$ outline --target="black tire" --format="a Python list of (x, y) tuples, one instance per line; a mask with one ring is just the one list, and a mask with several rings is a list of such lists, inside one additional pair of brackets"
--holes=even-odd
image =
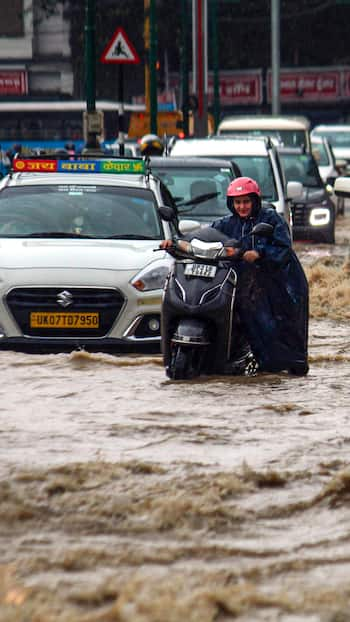
[(184, 347), (176, 345), (173, 350), (169, 367), (167, 370), (168, 377), (174, 380), (188, 380), (193, 378), (199, 376), (201, 371), (202, 353), (198, 348)]

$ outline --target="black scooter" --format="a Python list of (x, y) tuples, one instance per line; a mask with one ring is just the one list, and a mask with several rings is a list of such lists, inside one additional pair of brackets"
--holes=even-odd
[[(162, 348), (166, 373), (169, 378), (177, 380), (194, 378), (200, 375), (239, 374), (250, 375), (256, 373), (257, 364), (248, 345), (244, 340), (235, 319), (235, 301), (237, 282), (237, 276), (228, 246), (240, 248), (241, 241), (233, 240), (211, 227), (198, 229), (191, 235), (177, 241), (173, 246), (166, 249), (176, 260), (166, 282), (163, 299), (161, 320)], [(273, 229), (272, 224), (258, 223), (248, 235), (271, 236)]]

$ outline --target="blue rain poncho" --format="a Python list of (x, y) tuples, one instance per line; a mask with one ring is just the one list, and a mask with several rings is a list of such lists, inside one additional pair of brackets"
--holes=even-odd
[(271, 207), (261, 207), (260, 200), (253, 211), (254, 215), (245, 220), (241, 219), (234, 209), (232, 215), (214, 222), (211, 226), (230, 237), (239, 240), (250, 232), (254, 225), (263, 222), (274, 226), (272, 237), (252, 236), (245, 237), (242, 243), (242, 250), (256, 249), (262, 258), (251, 264), (243, 260), (236, 260), (234, 266), (238, 275), (236, 307), (241, 325), (254, 355), (262, 371), (277, 372), (286, 370), (299, 375), (307, 372), (308, 321), (308, 284), (302, 267), (292, 247), (288, 226), (282, 217)]

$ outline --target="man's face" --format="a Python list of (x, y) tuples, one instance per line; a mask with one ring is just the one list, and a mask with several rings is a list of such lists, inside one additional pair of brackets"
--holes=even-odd
[(234, 197), (234, 207), (236, 211), (241, 218), (245, 218), (249, 217), (252, 211), (253, 205), (252, 198), (247, 195), (242, 195), (244, 196)]

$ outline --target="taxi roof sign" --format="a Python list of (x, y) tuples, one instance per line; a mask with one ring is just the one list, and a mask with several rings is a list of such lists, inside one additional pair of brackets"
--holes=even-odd
[(18, 158), (13, 160), (12, 169), (17, 172), (29, 172), (52, 173), (56, 172), (75, 173), (136, 174), (145, 174), (145, 162), (141, 159), (131, 159), (81, 160), (75, 160), (31, 159), (20, 159)]
[(111, 40), (106, 47), (101, 56), (100, 60), (104, 63), (136, 64), (140, 63), (140, 59), (133, 45), (129, 40), (124, 30), (120, 26), (114, 33)]

